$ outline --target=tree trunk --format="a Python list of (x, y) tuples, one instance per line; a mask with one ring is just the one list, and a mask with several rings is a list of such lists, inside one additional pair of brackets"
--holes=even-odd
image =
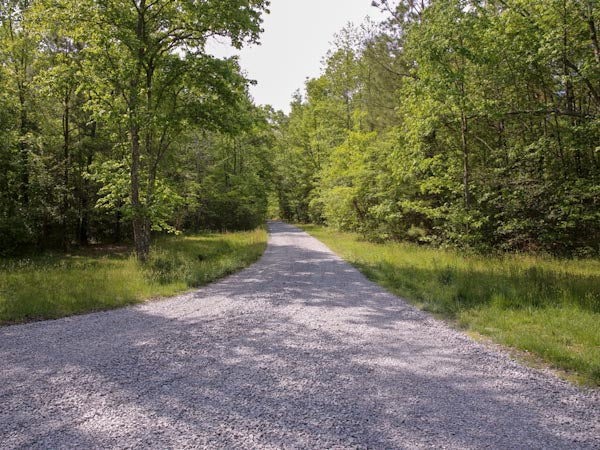
[(468, 129), (468, 124), (467, 119), (464, 113), (461, 113), (461, 139), (462, 143), (463, 163), (463, 176), (464, 198), (465, 207), (468, 211), (471, 205), (470, 182), (469, 152), (467, 135)]
[(131, 149), (131, 158), (132, 156), (130, 179), (131, 177), (131, 201), (133, 212), (133, 222), (134, 240), (137, 258), (140, 262), (145, 263), (148, 258), (150, 246), (150, 235), (151, 229), (147, 211), (142, 204), (140, 200), (140, 154), (141, 150), (140, 135), (139, 112), (140, 104), (138, 91), (141, 71), (144, 65), (145, 49), (144, 44), (144, 37), (145, 33), (144, 26), (145, 1), (142, 0), (139, 7), (138, 20), (136, 34), (139, 46), (138, 53), (138, 74), (132, 78), (130, 85), (130, 99), (129, 110)]
[(121, 229), (121, 222), (122, 216), (120, 207), (121, 208), (123, 205), (122, 200), (119, 200), (118, 205), (118, 209), (116, 210), (115, 217), (114, 239), (114, 243), (117, 244), (121, 243), (122, 236)]
[(78, 236), (79, 240), (79, 244), (82, 246), (86, 246), (89, 242), (89, 214), (88, 210), (87, 198), (83, 198), (81, 204), (81, 210), (82, 208), (80, 219)]
[(130, 130), (132, 155), (131, 174), (131, 198), (133, 213), (133, 223), (134, 239), (137, 258), (140, 262), (145, 263), (148, 257), (150, 244), (150, 229), (145, 211), (140, 201), (139, 186), (140, 158), (140, 147), (139, 126), (133, 124)]
[[(80, 245), (87, 245), (89, 242), (89, 219), (90, 213), (89, 209), (90, 205), (89, 181), (87, 177), (83, 177), (81, 193), (81, 206), (79, 232), (78, 231)], [(92, 145), (87, 151), (86, 171), (89, 171), (92, 164), (94, 155)], [(89, 136), (93, 143), (96, 137), (97, 123), (94, 121), (91, 122)]]
[(596, 26), (593, 14), (593, 6), (591, 1), (587, 1), (588, 11), (588, 15), (587, 20), (590, 33), (590, 41), (591, 39), (594, 54), (594, 58), (597, 64), (600, 64), (600, 45), (598, 39), (596, 30)]
[(22, 203), (26, 207), (29, 203), (29, 169), (28, 146), (25, 141), (28, 130), (28, 121), (24, 88), (20, 83), (19, 86), (19, 96), (20, 118), (19, 130), (20, 134), (18, 147), (21, 158), (21, 187), (20, 191)]
[(61, 212), (62, 238), (62, 242), (63, 250), (68, 250), (69, 244), (68, 228), (67, 217), (69, 205), (68, 193), (69, 183), (70, 150), (70, 96), (68, 92), (64, 97), (63, 122), (63, 180), (64, 188), (62, 198)]

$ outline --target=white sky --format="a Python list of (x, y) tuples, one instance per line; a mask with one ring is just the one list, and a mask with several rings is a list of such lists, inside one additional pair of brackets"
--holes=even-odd
[(239, 53), (241, 66), (249, 78), (258, 81), (257, 85), (251, 87), (251, 93), (257, 104), (269, 104), (288, 113), (290, 109), (289, 105), (294, 90), (304, 87), (305, 78), (319, 76), (322, 59), (330, 48), (335, 34), (350, 22), (360, 25), (368, 15), (375, 20), (381, 19), (381, 15), (377, 9), (371, 6), (371, 0), (272, 0), (270, 7), (271, 14), (264, 16), (263, 32), (260, 46), (247, 47), (238, 52), (224, 43), (212, 42), (207, 49), (216, 56), (223, 57)]

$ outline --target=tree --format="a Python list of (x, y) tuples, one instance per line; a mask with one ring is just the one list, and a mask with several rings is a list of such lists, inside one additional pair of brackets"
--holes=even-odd
[[(229, 3), (213, 0), (202, 2), (178, 1), (153, 2), (145, 0), (125, 1), (88, 0), (82, 3), (65, 0), (58, 3), (52, 2), (52, 9), (60, 14), (71, 15), (74, 11), (73, 23), (77, 24), (75, 40), (88, 40), (92, 56), (89, 60), (89, 69), (99, 84), (118, 94), (118, 102), (112, 102), (111, 120), (125, 120), (129, 137), (130, 181), (133, 230), (137, 255), (140, 261), (145, 261), (148, 256), (152, 226), (150, 212), (156, 202), (155, 193), (159, 165), (172, 144), (185, 120), (181, 110), (185, 102), (183, 97), (196, 94), (195, 100), (209, 109), (214, 102), (212, 97), (223, 93), (219, 90), (220, 79), (230, 76), (221, 72), (234, 70), (231, 65), (219, 63), (205, 53), (205, 45), (208, 39), (215, 36), (228, 37), (236, 48), (247, 42), (256, 42), (260, 31), (261, 16), (269, 3), (265, 0), (238, 0)], [(204, 118), (209, 120), (213, 117), (210, 111), (205, 111)], [(203, 84), (202, 92), (198, 92), (198, 84)]]
[(281, 121), (278, 183), (282, 209), (293, 220), (322, 220), (340, 228), (357, 231), (372, 239), (404, 239), (485, 250), (540, 250), (558, 254), (593, 254), (600, 251), (598, 203), (600, 161), (597, 143), (600, 139), (600, 52), (598, 44), (598, 1), (553, 0), (541, 3), (524, 0), (379, 0), (372, 3), (389, 14), (380, 27), (364, 26), (358, 31), (347, 30), (326, 57), (321, 77), (307, 81), (305, 92), (297, 94), (289, 117)]

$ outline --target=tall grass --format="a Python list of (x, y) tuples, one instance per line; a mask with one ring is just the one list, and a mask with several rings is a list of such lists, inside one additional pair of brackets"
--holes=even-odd
[(489, 337), (499, 343), (532, 353), (558, 368), (568, 371), (574, 378), (587, 384), (600, 386), (600, 260), (563, 260), (527, 255), (479, 256), (401, 243), (376, 244), (363, 241), (358, 235), (337, 232), (324, 227), (306, 226), (304, 228), (354, 265), (371, 279), (424, 309), (456, 322), (461, 327)]
[(138, 263), (130, 250), (83, 251), (68, 255), (52, 254), (26, 259), (0, 260), (0, 324), (14, 323), (32, 320), (53, 319), (79, 313), (109, 309), (136, 303), (152, 297), (170, 296), (193, 287), (197, 287), (245, 267), (258, 259), (266, 247), (266, 230), (260, 229), (250, 232), (173, 236), (160, 238), (153, 245), (149, 262), (144, 267)]

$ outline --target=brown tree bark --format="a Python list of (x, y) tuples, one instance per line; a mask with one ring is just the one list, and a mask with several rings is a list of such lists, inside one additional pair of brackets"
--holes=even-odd
[(131, 152), (131, 169), (130, 173), (131, 183), (131, 204), (133, 211), (133, 226), (136, 255), (139, 261), (143, 263), (147, 261), (150, 248), (151, 226), (147, 211), (140, 199), (140, 182), (141, 160), (140, 156), (141, 148), (140, 135), (139, 112), (140, 104), (138, 91), (141, 72), (144, 65), (145, 49), (144, 41), (145, 39), (145, 19), (144, 15), (146, 10), (145, 0), (142, 0), (138, 8), (138, 19), (136, 31), (136, 37), (139, 45), (137, 62), (138, 66), (137, 73), (132, 79), (130, 83), (130, 96), (129, 109)]
[(133, 213), (133, 226), (136, 255), (140, 262), (145, 263), (149, 255), (150, 243), (150, 230), (148, 218), (140, 199), (139, 187), (140, 161), (140, 146), (139, 127), (137, 124), (133, 124), (130, 129), (132, 165), (131, 166), (131, 197)]
[(70, 154), (70, 143), (71, 139), (70, 132), (70, 92), (66, 91), (64, 99), (63, 106), (63, 171), (63, 190), (61, 210), (62, 236), (62, 245), (65, 252), (69, 246), (69, 241), (67, 217), (69, 206), (69, 196), (68, 198), (69, 180)]
[(464, 113), (461, 113), (461, 142), (463, 157), (463, 176), (464, 198), (465, 207), (467, 210), (470, 209), (471, 204), (470, 183), (470, 176), (469, 153), (468, 140), (467, 136), (468, 130), (468, 121)]

